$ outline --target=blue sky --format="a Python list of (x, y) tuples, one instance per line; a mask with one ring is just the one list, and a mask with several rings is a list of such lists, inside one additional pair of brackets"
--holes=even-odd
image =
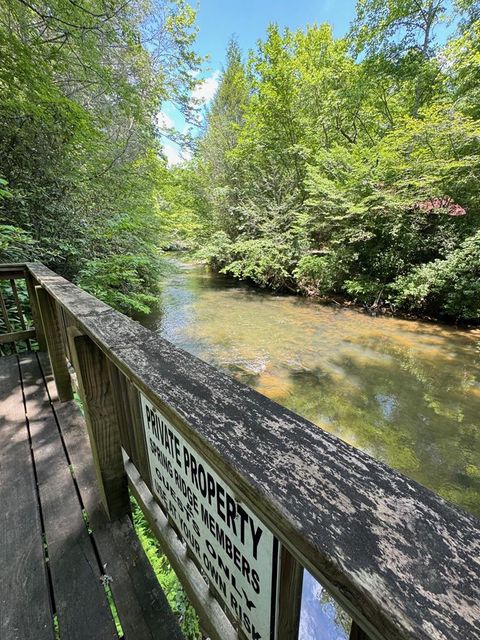
[[(254, 48), (258, 40), (264, 38), (269, 23), (276, 22), (282, 27), (288, 27), (294, 29), (304, 27), (308, 24), (328, 22), (333, 25), (335, 35), (340, 36), (345, 34), (354, 15), (355, 7), (355, 0), (201, 0), (197, 3), (192, 1), (191, 5), (197, 9), (197, 25), (199, 29), (195, 50), (203, 56), (209, 56), (201, 76), (204, 80), (198, 89), (196, 97), (202, 99), (206, 106), (215, 93), (220, 73), (224, 62), (227, 43), (232, 35), (236, 36), (243, 51)], [(182, 116), (171, 104), (166, 103), (159, 118), (161, 123), (166, 126), (174, 126), (181, 132), (185, 126)], [(171, 164), (178, 163), (182, 159), (179, 147), (164, 138), (164, 150)]]
[(227, 42), (232, 34), (236, 35), (243, 50), (254, 47), (258, 39), (263, 38), (269, 23), (276, 22), (281, 26), (294, 29), (308, 24), (328, 22), (333, 25), (337, 36), (343, 35), (347, 30), (354, 15), (355, 4), (354, 0), (234, 0), (222, 2), (218, 0), (201, 0), (197, 6), (197, 23), (199, 30), (197, 51), (203, 55), (211, 54), (211, 66), (217, 69), (222, 65)]

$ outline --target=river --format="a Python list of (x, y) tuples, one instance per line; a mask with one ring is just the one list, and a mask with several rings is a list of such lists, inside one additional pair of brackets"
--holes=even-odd
[[(265, 292), (222, 276), (210, 273), (205, 267), (171, 258), (164, 273), (160, 308), (142, 322), (178, 346), (222, 369), (276, 401), (426, 486), (463, 508), (480, 516), (480, 330), (461, 329), (439, 324), (385, 317), (375, 317), (341, 306), (321, 304), (301, 297)], [(307, 575), (304, 592), (303, 638), (346, 638), (343, 627), (325, 595)], [(325, 619), (306, 620), (309, 599), (323, 602)]]

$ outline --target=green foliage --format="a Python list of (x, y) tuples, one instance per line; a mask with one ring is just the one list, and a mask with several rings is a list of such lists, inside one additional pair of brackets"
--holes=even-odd
[(450, 70), (453, 90), (463, 111), (477, 119), (480, 115), (480, 21), (475, 21), (465, 30), (460, 37), (452, 41), (447, 48), (446, 52), (448, 61), (451, 66)]
[(8, 183), (5, 179), (0, 177), (0, 200), (3, 199), (7, 198), (12, 197), (12, 195), (8, 188)]
[(225, 267), (231, 260), (233, 256), (232, 251), (233, 245), (228, 235), (223, 231), (217, 231), (196, 253), (196, 257), (205, 261), (215, 268), (218, 269)]
[(27, 260), (34, 252), (35, 242), (29, 233), (18, 227), (11, 225), (0, 224), (0, 262), (19, 262)]
[(155, 304), (157, 299), (154, 295), (144, 293), (145, 290), (154, 290), (154, 283), (150, 283), (151, 275), (158, 273), (157, 265), (149, 258), (130, 254), (114, 255), (101, 259), (88, 260), (86, 267), (79, 272), (79, 285), (100, 299), (117, 309), (125, 312), (134, 311), (142, 313), (148, 313), (151, 306)]
[[(249, 86), (246, 72), (238, 44), (233, 38), (227, 48), (227, 65), (221, 76), (217, 93), (207, 114), (207, 127), (205, 135), (198, 145), (202, 161), (196, 166), (200, 182), (204, 187), (203, 193), (208, 209), (205, 222), (209, 221), (209, 225), (235, 235), (235, 220), (224, 211), (237, 203), (236, 190), (239, 169), (237, 161), (231, 154), (238, 142), (238, 136), (244, 122), (244, 111), (248, 100)], [(215, 175), (214, 182), (210, 180)]]
[(436, 307), (438, 311), (467, 320), (480, 318), (480, 231), (463, 241), (459, 248), (453, 251), (444, 259), (438, 259), (429, 263), (421, 265), (405, 276), (399, 277), (392, 285), (396, 303), (417, 311), (429, 310)]
[[(360, 0), (350, 34), (346, 39), (335, 39), (328, 24), (293, 32), (270, 25), (265, 39), (250, 56), (245, 70), (235, 47), (215, 101), (215, 113), (225, 113), (223, 121), (211, 117), (193, 165), (198, 173), (197, 194), (203, 190), (204, 208), (197, 219), (203, 226), (198, 233), (202, 257), (222, 271), (272, 288), (295, 288), (309, 295), (343, 295), (369, 306), (387, 305), (393, 308), (464, 319), (479, 318), (475, 302), (478, 275), (475, 267), (463, 270), (457, 253), (466, 250), (480, 226), (480, 127), (478, 107), (479, 27), (472, 2), (463, 3), (394, 1)], [(437, 36), (440, 25), (448, 26), (451, 35), (446, 45), (438, 46)], [(234, 77), (242, 79), (243, 93), (235, 92)], [(226, 130), (233, 132), (227, 145), (220, 144)], [(457, 287), (447, 296), (447, 286)], [(461, 286), (467, 292), (462, 303)], [(429, 276), (436, 282), (426, 286)]]
[(308, 294), (315, 295), (327, 295), (335, 291), (338, 287), (339, 275), (339, 265), (334, 254), (327, 255), (307, 255), (302, 257), (298, 262), (293, 274), (298, 283), (299, 289)]
[(230, 274), (241, 279), (249, 279), (263, 287), (270, 287), (274, 289), (281, 289), (287, 287), (290, 281), (291, 251), (288, 245), (280, 244), (273, 239), (262, 238), (237, 241), (232, 248), (231, 261), (223, 267), (222, 272)]
[(138, 537), (159, 581), (161, 586), (174, 613), (178, 616), (184, 636), (188, 640), (201, 640), (202, 636), (197, 616), (168, 560), (161, 550), (159, 544), (151, 530), (137, 502), (131, 497), (134, 524)]
[[(161, 157), (155, 122), (163, 100), (172, 99), (188, 113), (192, 110), (188, 99), (199, 60), (191, 48), (195, 35), (193, 10), (182, 0), (152, 0), (141, 2), (90, 0), (80, 3), (63, 0), (35, 0), (28, 2), (0, 0), (0, 168), (9, 184), (0, 183), (0, 220), (6, 225), (21, 229), (36, 243), (30, 245), (31, 254), (70, 279), (81, 282), (124, 311), (146, 309), (153, 301), (148, 288), (153, 283), (163, 218), (168, 214), (162, 207), (164, 185), (168, 180), (165, 162)], [(152, 272), (148, 279), (140, 272), (148, 261)], [(121, 267), (125, 269), (123, 285), (117, 284)], [(106, 272), (112, 266), (111, 279)], [(21, 255), (22, 245), (15, 250)]]
[(188, 166), (179, 166), (170, 168), (165, 180), (161, 196), (161, 207), (165, 214), (162, 218), (161, 225), (162, 247), (169, 249), (181, 249), (190, 248), (196, 238), (204, 232), (209, 214), (202, 196), (200, 178), (193, 168)]

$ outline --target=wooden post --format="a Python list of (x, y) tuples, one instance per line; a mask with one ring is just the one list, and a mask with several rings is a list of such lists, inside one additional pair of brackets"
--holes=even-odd
[(352, 624), (350, 632), (349, 640), (369, 640), (369, 636), (362, 630), (355, 621), (352, 621)]
[(63, 346), (55, 304), (53, 300), (45, 289), (40, 286), (36, 286), (35, 290), (41, 318), (41, 322), (48, 349), (49, 357), (59, 399), (62, 402), (73, 399), (73, 393), (65, 353)]
[(112, 362), (107, 359), (107, 366), (110, 384), (116, 393), (117, 403), (115, 407), (121, 447), (128, 453), (129, 458), (135, 462), (135, 446), (133, 440), (133, 434), (131, 414), (129, 406), (129, 402), (127, 393), (127, 381), (125, 377)]
[[(27, 331), (27, 327), (23, 311), (18, 293), (18, 290), (15, 279), (10, 279), (10, 284), (16, 307), (20, 323), (23, 331)], [(31, 344), (29, 339), (27, 337), (26, 341), (28, 350), (31, 350)]]
[(151, 489), (152, 484), (151, 480), (145, 435), (140, 407), (139, 392), (111, 361), (107, 360), (111, 386), (115, 391), (117, 400), (116, 405), (118, 423), (120, 434), (121, 445), (135, 465), (145, 483)]
[[(0, 308), (2, 312), (2, 315), (6, 330), (7, 335), (11, 335), (13, 333), (9, 319), (8, 314), (7, 308), (5, 303), (1, 289), (0, 290)], [(13, 353), (16, 353), (17, 349), (16, 348), (15, 340), (14, 337), (11, 343), (13, 348)]]
[(80, 392), (84, 406), (85, 417), (90, 441), (98, 485), (104, 507), (108, 516), (112, 521), (130, 513), (130, 504), (127, 480), (122, 457), (119, 425), (117, 415), (117, 407), (121, 399), (121, 390), (114, 387), (110, 380), (107, 358), (88, 336), (81, 335), (74, 338), (73, 343), (74, 366), (77, 373)]
[(280, 569), (277, 622), (277, 640), (297, 640), (299, 631), (303, 580), (303, 568), (282, 544), (280, 554)]
[(135, 445), (135, 454), (134, 463), (139, 471), (142, 478), (149, 489), (152, 490), (152, 480), (150, 472), (150, 466), (148, 458), (147, 444), (141, 412), (140, 400), (140, 396), (139, 392), (129, 380), (127, 386), (128, 401), (132, 419), (133, 437)]
[(40, 351), (47, 351), (47, 346), (38, 304), (33, 278), (30, 273), (26, 272), (25, 277), (33, 323), (36, 333), (36, 339), (38, 343), (38, 347)]

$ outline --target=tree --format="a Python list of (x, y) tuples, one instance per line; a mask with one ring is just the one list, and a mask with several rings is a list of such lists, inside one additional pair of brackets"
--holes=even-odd
[(464, 29), (460, 37), (452, 40), (446, 50), (446, 55), (449, 65), (449, 81), (455, 97), (460, 108), (466, 113), (477, 119), (480, 117), (480, 20), (471, 24), (469, 28)]
[(233, 37), (228, 44), (226, 66), (221, 75), (218, 88), (206, 118), (206, 133), (199, 145), (199, 156), (201, 160), (198, 164), (205, 187), (205, 194), (209, 201), (216, 226), (234, 234), (237, 222), (231, 213), (237, 202), (238, 176), (240, 168), (230, 153), (235, 149), (244, 120), (245, 111), (249, 98), (249, 86), (238, 43)]
[(427, 103), (432, 94), (431, 90), (438, 80), (439, 70), (438, 61), (435, 60), (435, 50), (434, 45), (438, 26), (445, 21), (447, 14), (447, 4), (446, 0), (359, 0), (357, 4), (357, 14), (351, 30), (350, 38), (357, 53), (365, 52), (371, 58), (405, 79), (410, 79), (414, 87), (414, 97), (411, 107), (411, 113), (416, 116), (421, 106)]
[[(96, 0), (15, 0), (0, 2), (0, 163), (13, 197), (0, 203), (0, 214), (4, 222), (22, 229), (35, 240), (36, 256), (67, 277), (75, 279), (123, 310), (149, 308), (142, 294), (156, 283), (157, 245), (156, 238), (160, 233), (162, 183), (167, 169), (161, 157), (155, 122), (162, 100), (168, 97), (190, 108), (186, 97), (195, 83), (194, 74), (199, 59), (192, 53), (194, 12), (181, 0), (145, 3)], [(125, 257), (130, 256), (129, 267), (125, 268)], [(123, 271), (125, 276), (120, 285), (118, 280)], [(108, 278), (116, 270), (118, 278)]]
[[(384, 3), (362, 0), (348, 39), (335, 39), (328, 24), (294, 32), (270, 26), (265, 39), (249, 56), (247, 72), (251, 94), (242, 111), (242, 120), (227, 148), (216, 145), (216, 163), (204, 163), (203, 146), (221, 131), (217, 121), (210, 119), (196, 161), (198, 167), (208, 166), (206, 186), (221, 184), (222, 199), (203, 195), (210, 242), (202, 242), (202, 256), (216, 268), (264, 287), (296, 289), (313, 296), (345, 296), (370, 307), (386, 306), (463, 319), (478, 318), (478, 283), (479, 173), (478, 50), (479, 36), (473, 3), (466, 0), (454, 10), (442, 0), (406, 0)], [(435, 42), (439, 24), (455, 19), (459, 28), (445, 45)], [(229, 174), (218, 167), (234, 167)]]

